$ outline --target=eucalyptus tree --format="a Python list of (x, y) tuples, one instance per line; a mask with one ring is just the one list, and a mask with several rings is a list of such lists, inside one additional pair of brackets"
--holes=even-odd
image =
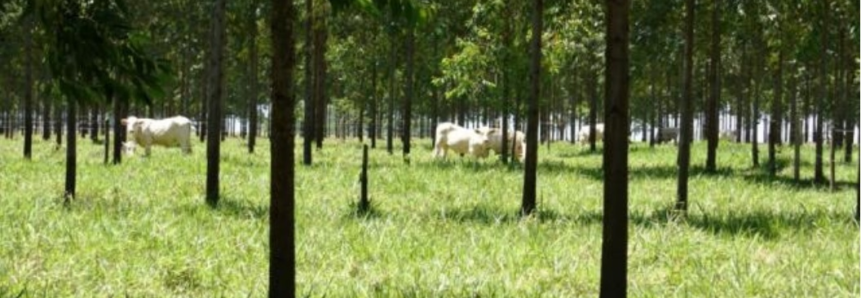
[(49, 37), (46, 41), (46, 59), (51, 71), (53, 80), (67, 101), (67, 131), (65, 200), (67, 204), (75, 196), (76, 176), (76, 136), (75, 132), (76, 114), (76, 106), (80, 103), (101, 100), (104, 93), (109, 92), (122, 94), (124, 98), (134, 98), (145, 101), (150, 101), (151, 95), (161, 93), (162, 74), (167, 72), (167, 66), (142, 52), (141, 46), (146, 40), (135, 34), (128, 20), (130, 14), (123, 0), (97, 0), (83, 4), (76, 1), (64, 0), (37, 0), (30, 3), (30, 12), (38, 14), (38, 19)]
[(690, 162), (690, 150), (692, 139), (692, 107), (693, 103), (692, 92), (693, 55), (694, 39), (694, 10), (695, 0), (685, 0), (685, 16), (684, 35), (685, 39), (684, 48), (684, 58), (683, 97), (681, 101), (681, 119), (679, 135), (677, 197), (676, 210), (686, 212), (688, 207), (688, 181)]
[(604, 138), (603, 167), (605, 171), (604, 180), (604, 206), (600, 290), (600, 297), (627, 297), (627, 254), (628, 228), (628, 154), (629, 116), (630, 77), (629, 72), (629, 21), (630, 1), (611, 1), (607, 0), (606, 14), (605, 86), (604, 90), (606, 103), (604, 111), (606, 123), (606, 134)]

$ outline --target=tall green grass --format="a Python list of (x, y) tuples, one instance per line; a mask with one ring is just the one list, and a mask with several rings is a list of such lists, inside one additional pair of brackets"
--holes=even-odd
[[(338, 297), (437, 297), (441, 296), (560, 297), (595, 296), (598, 290), (601, 239), (602, 193), (601, 154), (589, 154), (584, 147), (560, 143), (541, 148), (538, 178), (539, 216), (523, 220), (518, 217), (523, 168), (504, 166), (492, 160), (475, 161), (458, 157), (442, 162), (431, 160), (430, 141), (420, 139), (407, 166), (398, 153), (390, 157), (382, 147), (371, 151), (369, 179), (373, 213), (357, 216), (354, 210), (358, 198), (361, 144), (354, 140), (327, 140), (323, 150), (315, 152), (314, 166), (296, 166), (298, 287), (299, 295)], [(151, 157), (131, 156), (118, 166), (102, 165), (102, 147), (83, 140), (79, 144), (78, 197), (68, 208), (63, 207), (64, 152), (48, 142), (35, 141), (33, 161), (22, 160), (20, 141), (0, 140), (0, 296), (55, 297), (131, 296), (136, 297), (254, 297), (266, 295), (267, 272), (269, 144), (263, 138), (254, 155), (248, 155), (241, 140), (229, 139), (222, 144), (221, 202), (215, 210), (204, 204), (205, 147), (196, 141), (192, 156), (183, 156), (178, 149), (155, 148)], [(764, 170), (750, 168), (749, 146), (721, 143), (717, 173), (704, 173), (705, 144), (696, 143), (693, 148), (689, 217), (680, 222), (666, 211), (674, 204), (676, 187), (675, 147), (666, 145), (652, 149), (635, 142), (630, 151), (630, 189), (629, 292), (632, 297), (857, 297), (859, 292), (859, 227), (854, 221), (856, 165), (838, 164), (839, 191), (835, 192), (809, 182), (812, 175), (812, 148), (804, 147), (803, 183), (792, 182), (789, 148), (780, 151), (780, 176), (771, 179)]]

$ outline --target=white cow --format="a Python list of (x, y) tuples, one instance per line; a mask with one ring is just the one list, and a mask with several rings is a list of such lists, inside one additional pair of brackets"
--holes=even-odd
[[(482, 127), (476, 130), (488, 138), (488, 149), (493, 150), (496, 154), (501, 154), (502, 146), (502, 133), (500, 129), (487, 127)], [(518, 160), (522, 162), (525, 158), (525, 134), (519, 131), (515, 131), (513, 135), (510, 131), (506, 135), (508, 143), (507, 148), (511, 148), (514, 144), (514, 155), (517, 156)]]
[[(588, 143), (590, 134), (590, 126), (584, 124), (578, 132), (578, 139), (580, 143)], [(599, 141), (603, 141), (604, 128), (604, 124), (603, 123), (599, 124), (596, 124), (595, 127), (596, 136), (595, 137), (596, 142)]]
[(679, 134), (679, 128), (675, 127), (665, 127), (658, 129), (657, 138), (658, 143), (662, 143), (672, 141), (677, 142)]
[[(136, 144), (144, 147), (146, 156), (149, 156), (151, 152), (150, 148), (152, 144), (170, 147), (179, 145), (186, 154), (191, 154), (191, 146), (190, 142), (191, 134), (191, 121), (187, 118), (180, 116), (157, 120), (153, 119), (137, 118), (132, 116), (121, 120), (122, 124), (126, 125), (129, 138)], [(135, 146), (131, 144), (124, 147), (134, 150)]]
[(475, 157), (484, 158), (488, 156), (488, 137), (472, 129), (467, 129), (449, 122), (444, 122), (437, 125), (436, 130), (436, 140), (434, 147), (433, 156), (436, 158), (444, 158), (449, 149), (457, 153), (462, 155), (467, 153)]

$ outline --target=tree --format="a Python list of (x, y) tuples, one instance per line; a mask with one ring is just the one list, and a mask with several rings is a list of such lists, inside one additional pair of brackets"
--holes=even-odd
[(680, 102), (681, 118), (678, 160), (678, 176), (677, 199), (676, 210), (683, 212), (687, 211), (688, 204), (687, 200), (688, 196), (688, 181), (690, 161), (690, 148), (692, 139), (692, 135), (691, 131), (693, 127), (692, 118), (692, 107), (693, 103), (692, 92), (693, 57), (694, 35), (694, 0), (685, 0), (685, 6), (686, 12), (685, 16), (684, 39), (685, 37), (684, 50), (684, 70), (683, 97)]
[(404, 161), (409, 165), (410, 157), (409, 158), (410, 151), (411, 125), (412, 115), (412, 101), (414, 85), (414, 77), (413, 73), (414, 63), (415, 42), (414, 33), (414, 24), (407, 24), (406, 43), (406, 55), (405, 88), (403, 112), (402, 127), (403, 157)]
[(295, 106), (294, 81), (293, 72), (296, 64), (294, 47), (295, 41), (293, 24), (296, 20), (296, 12), (293, 6), (293, 2), (272, 0), (269, 20), (273, 53), (272, 59), (271, 86), (272, 110), (270, 185), (269, 283), (268, 297), (295, 297), (295, 267), (296, 263), (294, 225), (295, 188), (294, 163), (295, 121), (294, 110)]
[(540, 84), (541, 62), (542, 58), (541, 49), (541, 38), (543, 31), (543, 0), (533, 0), (532, 19), (532, 36), (530, 46), (530, 69), (529, 74), (530, 90), (527, 116), (526, 149), (523, 193), (521, 211), (521, 215), (526, 216), (531, 215), (536, 210), (536, 191), (538, 124), (538, 110), (540, 91)]
[(226, 0), (215, 0), (211, 25), (210, 46), (207, 64), (207, 84), (208, 88), (207, 95), (208, 108), (207, 155), (206, 202), (211, 206), (216, 206), (219, 200), (220, 146), (222, 123), (222, 100), (224, 76), (224, 67), (223, 63), (226, 39), (225, 13), (226, 9)]
[(607, 0), (605, 67), (605, 129), (603, 158), (604, 180), (604, 207), (601, 267), (600, 297), (626, 297), (627, 279), (628, 200), (627, 194), (628, 184), (628, 146), (629, 124), (629, 65), (628, 42), (630, 1), (625, 0), (617, 1)]
[(250, 101), (248, 110), (249, 112), (249, 124), (248, 147), (249, 153), (254, 153), (258, 131), (258, 111), (257, 111), (259, 92), (258, 87), (258, 63), (259, 65), (257, 40), (258, 30), (257, 18), (258, 14), (258, 6), (256, 0), (252, 0), (250, 9), (251, 13), (248, 26), (249, 34), (250, 75), (249, 98)]
[(54, 82), (67, 101), (67, 111), (66, 124), (68, 141), (66, 149), (66, 179), (64, 195), (66, 205), (74, 198), (76, 185), (76, 136), (75, 132), (76, 116), (76, 107), (80, 102), (95, 101), (102, 99), (101, 95), (110, 90), (147, 102), (151, 99), (150, 94), (161, 93), (162, 74), (168, 73), (166, 65), (145, 54), (141, 49), (145, 39), (130, 38), (132, 30), (128, 20), (130, 15), (123, 0), (96, 0), (83, 5), (77, 1), (65, 0), (36, 0), (29, 4), (28, 13), (36, 13), (41, 24), (47, 33), (46, 47), (46, 58)]
[(718, 112), (718, 104), (720, 101), (720, 71), (721, 67), (720, 63), (721, 59), (720, 40), (720, 13), (721, 9), (720, 0), (713, 0), (712, 22), (711, 57), (710, 78), (711, 86), (711, 92), (707, 104), (706, 119), (707, 151), (706, 170), (712, 172), (716, 171), (716, 153), (718, 145), (718, 127), (719, 123)]
[(25, 159), (31, 159), (32, 151), (33, 119), (33, 85), (34, 81), (33, 74), (33, 42), (34, 26), (35, 22), (32, 20), (32, 16), (29, 16), (24, 20), (25, 24), (25, 31), (24, 35), (25, 39), (25, 79), (24, 102), (24, 143), (23, 154)]
[(315, 137), (314, 128), (315, 121), (314, 120), (315, 110), (314, 95), (315, 91), (313, 88), (313, 73), (311, 64), (314, 54), (312, 39), (313, 39), (312, 28), (314, 25), (313, 0), (305, 0), (305, 8), (306, 12), (305, 21), (305, 37), (304, 50), (305, 54), (304, 69), (304, 90), (305, 88), (304, 101), (303, 136), (303, 165), (310, 166), (313, 161), (312, 145)]
[(828, 94), (827, 86), (828, 82), (827, 62), (828, 40), (828, 18), (830, 5), (828, 0), (822, 0), (820, 8), (821, 8), (820, 15), (823, 17), (820, 19), (818, 35), (820, 36), (820, 62), (818, 67), (819, 73), (819, 96), (816, 97), (816, 111), (814, 132), (815, 150), (814, 177), (814, 182), (819, 183), (825, 183), (825, 178), (823, 168), (823, 132), (822, 128), (823, 124), (822, 116), (824, 113), (823, 109), (824, 101)]

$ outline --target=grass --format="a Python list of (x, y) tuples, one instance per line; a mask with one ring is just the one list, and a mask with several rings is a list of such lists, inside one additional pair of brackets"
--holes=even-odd
[[(599, 280), (602, 204), (601, 156), (578, 146), (556, 143), (539, 151), (539, 216), (522, 220), (518, 216), (523, 175), (520, 167), (507, 167), (489, 160), (476, 162), (454, 158), (445, 162), (431, 161), (429, 140), (419, 140), (408, 167), (398, 153), (390, 157), (382, 147), (371, 150), (369, 177), (373, 212), (358, 216), (353, 209), (358, 198), (361, 145), (355, 140), (327, 140), (323, 150), (315, 152), (313, 167), (296, 166), (298, 291), (301, 296), (354, 297), (560, 297), (597, 296)], [(0, 296), (49, 297), (92, 297), (115, 296), (150, 297), (265, 297), (268, 278), (268, 189), (269, 145), (264, 138), (253, 156), (246, 153), (242, 140), (228, 139), (222, 146), (221, 201), (215, 210), (204, 204), (205, 146), (196, 141), (192, 156), (183, 156), (178, 149), (155, 148), (151, 158), (129, 157), (119, 166), (102, 165), (102, 148), (87, 141), (79, 141), (78, 196), (68, 209), (63, 206), (64, 152), (55, 150), (53, 144), (36, 140), (32, 162), (21, 159), (21, 139), (0, 141)], [(782, 148), (779, 177), (769, 177), (763, 169), (750, 169), (749, 146), (721, 143), (717, 173), (704, 173), (705, 143), (693, 146), (689, 217), (683, 221), (674, 220), (667, 211), (674, 203), (676, 186), (675, 147), (665, 145), (652, 149), (635, 142), (630, 153), (630, 188), (629, 293), (632, 297), (857, 297), (859, 292), (859, 234), (854, 218), (856, 164), (838, 163), (839, 191), (811, 184), (813, 149), (804, 147), (803, 183), (791, 180), (791, 149)]]

